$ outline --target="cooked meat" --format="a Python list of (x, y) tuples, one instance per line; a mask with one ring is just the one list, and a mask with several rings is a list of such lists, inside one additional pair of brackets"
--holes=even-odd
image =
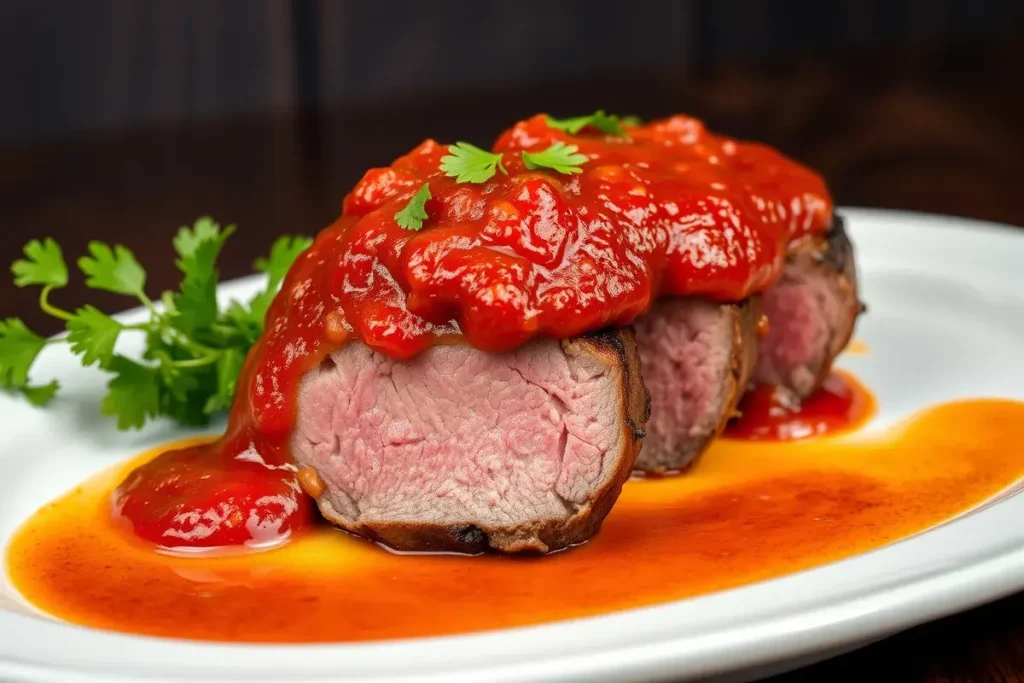
[(687, 468), (720, 432), (730, 418), (749, 381), (757, 355), (757, 325), (759, 302), (753, 298), (736, 305), (715, 303), (702, 298), (663, 298), (634, 323), (643, 379), (651, 398), (651, 415), (646, 427), (647, 433), (636, 465), (637, 469), (654, 475), (676, 472)]
[(845, 233), (842, 218), (836, 215), (828, 234), (808, 236), (790, 247), (783, 273), (778, 282), (762, 296), (762, 309), (768, 320), (769, 330), (762, 344), (755, 372), (755, 381), (785, 387), (801, 398), (811, 393), (827, 375), (834, 359), (850, 340), (858, 314), (862, 308), (857, 295), (857, 280), (853, 246)]
[(395, 362), (355, 341), (344, 345), (302, 381), (292, 448), (308, 492), (315, 494), (324, 517), (345, 529), (400, 550), (479, 552), (491, 548), (505, 552), (549, 552), (586, 541), (595, 534), (633, 468), (649, 409), (632, 332), (616, 330), (565, 340), (540, 339), (504, 354), (489, 354), (465, 345), (436, 345), (408, 362)]

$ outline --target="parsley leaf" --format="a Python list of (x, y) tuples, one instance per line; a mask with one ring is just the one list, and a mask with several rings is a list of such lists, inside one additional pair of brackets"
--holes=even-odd
[(15, 276), (15, 285), (19, 287), (30, 285), (41, 285), (57, 288), (64, 287), (68, 281), (68, 269), (59, 246), (51, 237), (42, 242), (33, 239), (24, 248), (25, 260), (16, 260), (12, 266), (12, 271)]
[(254, 266), (257, 271), (267, 273), (269, 280), (267, 290), (275, 289), (280, 283), (298, 256), (311, 246), (313, 240), (309, 237), (295, 236), (284, 236), (277, 239), (273, 244), (268, 258), (260, 258), (256, 260)]
[(248, 347), (257, 340), (262, 330), (267, 310), (275, 295), (274, 291), (264, 291), (256, 295), (250, 302), (248, 307), (237, 301), (232, 301), (227, 310), (220, 319), (215, 327), (224, 340), (237, 340), (233, 342)]
[(38, 407), (46, 406), (55, 396), (59, 388), (59, 384), (55, 379), (46, 385), (30, 386), (26, 386), (21, 389), (22, 393), (30, 403)]
[(424, 183), (412, 197), (404, 208), (394, 214), (394, 218), (397, 224), (403, 229), (413, 231), (418, 231), (423, 228), (423, 223), (428, 217), (425, 206), (427, 201), (431, 198), (429, 187), (429, 183)]
[(590, 115), (560, 119), (556, 119), (550, 116), (546, 116), (546, 122), (549, 127), (564, 131), (574, 135), (578, 134), (587, 127), (592, 127), (605, 134), (623, 137), (629, 137), (621, 125), (622, 120), (615, 116), (607, 114), (604, 110), (599, 110)]
[(454, 177), (458, 183), (483, 183), (495, 175), (498, 169), (504, 174), (508, 174), (502, 163), (502, 155), (498, 153), (492, 153), (477, 147), (467, 142), (458, 142), (448, 147), (449, 154), (441, 158), (440, 168), (447, 176)]
[(181, 401), (188, 401), (190, 393), (197, 389), (200, 383), (200, 376), (204, 373), (196, 373), (193, 368), (184, 368), (177, 364), (171, 354), (165, 351), (156, 351), (153, 356), (160, 362), (157, 367), (161, 380), (161, 393), (168, 397)]
[(68, 334), (67, 339), (71, 346), (72, 352), (82, 356), (82, 363), (87, 366), (98, 362), (102, 368), (109, 364), (113, 356), (115, 343), (124, 326), (119, 322), (90, 305), (86, 305), (76, 311), (74, 316), (67, 322)]
[(195, 220), (193, 226), (190, 230), (187, 226), (182, 226), (172, 241), (175, 250), (181, 258), (186, 258), (194, 254), (201, 243), (208, 240), (216, 239), (220, 234), (220, 225), (206, 215)]
[(0, 319), (0, 387), (23, 390), (28, 386), (28, 371), (38, 355), (46, 344), (46, 339), (29, 330), (19, 318)]
[(214, 323), (218, 314), (218, 304), (216, 298), (216, 287), (219, 276), (215, 263), (226, 240), (236, 230), (233, 225), (221, 230), (220, 225), (208, 218), (200, 218), (194, 224), (193, 228), (181, 227), (173, 243), (180, 258), (175, 263), (184, 276), (180, 286), (180, 293), (173, 297), (175, 314), (172, 325), (188, 334)]
[(137, 261), (131, 251), (120, 245), (116, 245), (112, 251), (110, 246), (98, 241), (91, 241), (88, 247), (91, 256), (83, 257), (78, 260), (79, 267), (87, 276), (86, 285), (92, 288), (118, 293), (143, 297), (146, 278), (146, 272)]
[(590, 160), (586, 155), (579, 153), (577, 145), (567, 145), (559, 140), (546, 149), (538, 152), (522, 151), (522, 157), (527, 169), (546, 168), (554, 170), (559, 173), (566, 174), (582, 173), (581, 165)]
[(636, 116), (632, 115), (628, 115), (620, 118), (620, 123), (625, 126), (639, 126), (643, 124), (642, 119)]
[(219, 359), (216, 366), (217, 389), (207, 400), (203, 408), (204, 413), (211, 414), (231, 406), (237, 386), (238, 377), (243, 365), (245, 358), (243, 353), (236, 349), (229, 349)]
[(277, 239), (273, 244), (268, 258), (257, 259), (254, 265), (255, 269), (268, 274), (268, 282), (265, 289), (250, 300), (248, 311), (235, 301), (228, 311), (228, 316), (237, 321), (248, 319), (261, 326), (266, 313), (276, 294), (279, 285), (298, 256), (312, 245), (312, 238), (296, 236), (285, 236)]
[(118, 429), (142, 428), (147, 419), (157, 416), (160, 410), (160, 394), (161, 378), (157, 369), (133, 361), (123, 356), (117, 355), (110, 361), (110, 369), (115, 375), (108, 384), (108, 392), (102, 401), (100, 411), (105, 415), (116, 417)]

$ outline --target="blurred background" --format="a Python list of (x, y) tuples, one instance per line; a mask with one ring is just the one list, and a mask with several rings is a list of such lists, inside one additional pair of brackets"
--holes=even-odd
[[(313, 233), (336, 217), (343, 196), (369, 166), (384, 165), (426, 137), (488, 144), (504, 126), (539, 110), (567, 116), (599, 109), (650, 117), (685, 111), (730, 135), (760, 139), (821, 170), (839, 203), (944, 212), (1024, 225), (1024, 2), (1013, 0), (750, 1), (746, 0), (562, 0), (503, 2), (453, 0), (368, 2), (245, 0), (5, 0), (0, 6), (0, 257), (13, 261), (26, 239), (51, 234), (60, 238), (69, 254), (81, 253), (88, 239), (119, 241), (134, 249), (149, 269), (154, 289), (175, 282), (169, 239), (178, 226), (204, 213), (239, 225), (246, 238), (228, 246), (223, 275), (236, 276), (281, 232)], [(33, 324), (47, 325), (35, 312), (34, 293), (17, 291), (0, 277), (0, 299)]]

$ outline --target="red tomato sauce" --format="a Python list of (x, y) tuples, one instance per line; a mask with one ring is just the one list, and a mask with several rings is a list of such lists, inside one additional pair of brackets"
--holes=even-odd
[[(827, 229), (833, 206), (821, 177), (770, 148), (713, 135), (696, 119), (680, 116), (628, 129), (628, 137), (605, 136), (589, 129), (576, 136), (551, 128), (540, 114), (502, 133), (494, 147), (506, 171), (481, 184), (458, 183), (439, 169), (448, 148), (429, 139), (388, 167), (370, 170), (344, 200), (342, 217), (322, 232), (291, 269), (269, 311), (263, 336), (251, 351), (242, 372), (227, 434), (214, 445), (168, 452), (133, 473), (115, 493), (118, 515), (142, 537), (164, 546), (208, 546), (271, 542), (286, 537), (309, 519), (309, 503), (300, 492), (288, 449), (299, 381), (328, 351), (353, 338), (391, 357), (406, 360), (435, 343), (458, 341), (492, 352), (511, 349), (539, 335), (564, 338), (613, 325), (627, 325), (661, 295), (700, 295), (723, 301), (738, 301), (771, 285), (779, 273), (790, 240)], [(541, 150), (558, 141), (574, 144), (588, 159), (579, 175), (527, 169), (519, 152)], [(429, 183), (428, 218), (419, 232), (401, 228), (394, 217), (425, 182)]]
[(832, 371), (816, 392), (802, 401), (794, 401), (777, 388), (769, 385), (758, 385), (746, 394), (738, 407), (739, 416), (727, 425), (723, 436), (739, 439), (786, 441), (798, 440), (847, 432), (862, 425), (875, 413), (876, 403), (870, 392), (854, 377), (841, 371)]

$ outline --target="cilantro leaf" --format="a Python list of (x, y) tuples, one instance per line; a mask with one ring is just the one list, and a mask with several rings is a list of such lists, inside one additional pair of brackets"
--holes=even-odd
[(508, 174), (502, 163), (502, 155), (498, 153), (492, 153), (477, 147), (467, 142), (458, 142), (448, 147), (449, 154), (441, 158), (440, 168), (447, 176), (454, 177), (458, 183), (483, 183), (495, 175), (498, 169), (504, 174)]
[(250, 300), (248, 309), (240, 305), (237, 309), (229, 309), (229, 317), (234, 320), (239, 322), (246, 320), (262, 324), (268, 310), (276, 295), (276, 291), (272, 290), (266, 290), (257, 294)]
[(261, 333), (266, 312), (275, 294), (267, 291), (257, 294), (251, 301), (248, 308), (237, 301), (232, 301), (218, 323), (214, 326), (223, 339), (230, 340), (235, 340), (237, 344), (246, 348), (254, 343)]
[(632, 115), (628, 115), (620, 118), (619, 120), (622, 125), (627, 126), (639, 126), (643, 124), (642, 119), (636, 116)]
[(590, 115), (560, 119), (556, 119), (550, 116), (546, 116), (546, 122), (549, 127), (564, 131), (574, 135), (578, 134), (587, 127), (592, 127), (605, 134), (628, 138), (626, 131), (620, 125), (622, 121), (616, 116), (607, 114), (604, 110), (599, 110)]
[(55, 240), (47, 238), (42, 242), (33, 239), (23, 249), (26, 259), (15, 261), (12, 266), (12, 271), (15, 276), (15, 286), (22, 287), (29, 285), (39, 285), (57, 288), (66, 286), (68, 279), (68, 270), (61, 249)]
[(122, 324), (89, 304), (76, 311), (74, 316), (67, 322), (68, 334), (67, 340), (71, 345), (72, 352), (82, 356), (82, 363), (87, 366), (97, 363), (102, 367), (108, 365), (113, 356), (115, 343), (123, 328)]
[(202, 411), (209, 415), (223, 409), (230, 408), (233, 402), (237, 386), (238, 378), (242, 368), (245, 358), (244, 354), (238, 349), (227, 349), (217, 361), (216, 368), (217, 389), (207, 400)]
[(429, 183), (424, 183), (412, 197), (404, 208), (394, 214), (394, 218), (398, 225), (406, 230), (415, 231), (419, 231), (423, 226), (423, 221), (427, 219), (428, 215), (425, 207), (426, 203), (431, 197), (429, 187)]
[(38, 355), (46, 344), (46, 339), (29, 330), (19, 318), (0, 319), (0, 387), (11, 389), (25, 389), (28, 385), (28, 371)]
[(54, 398), (60, 386), (58, 381), (54, 380), (45, 385), (30, 385), (21, 388), (21, 392), (32, 405), (39, 407), (45, 406)]
[(220, 235), (220, 225), (208, 216), (203, 216), (194, 221), (193, 227), (182, 226), (172, 241), (173, 246), (180, 257), (185, 258), (192, 256), (200, 244), (205, 241), (215, 239)]
[(296, 236), (281, 236), (273, 244), (268, 257), (257, 259), (254, 266), (257, 271), (267, 273), (269, 280), (266, 290), (273, 290), (278, 286), (299, 255), (311, 246), (313, 241), (310, 237)]
[(174, 294), (168, 291), (164, 291), (161, 296), (161, 300), (165, 307), (164, 316), (168, 318), (172, 318), (178, 315)]
[(196, 376), (189, 376), (193, 383), (186, 395), (180, 397), (169, 391), (162, 391), (160, 403), (161, 413), (169, 417), (180, 424), (188, 426), (203, 426), (209, 423), (209, 415), (204, 412), (204, 397), (211, 395), (215, 388), (215, 382), (210, 379), (212, 373), (206, 372)]
[(550, 147), (537, 152), (522, 151), (522, 157), (527, 169), (546, 168), (554, 170), (559, 173), (566, 174), (582, 173), (581, 165), (590, 160), (585, 154), (579, 153), (577, 145), (567, 145), (560, 141), (553, 143)]
[(174, 246), (180, 257), (175, 263), (184, 276), (180, 285), (180, 293), (173, 297), (175, 314), (173, 318), (173, 325), (188, 334), (214, 323), (218, 314), (218, 304), (216, 298), (216, 286), (220, 274), (215, 264), (226, 240), (235, 230), (233, 224), (222, 230), (219, 225), (208, 218), (202, 218), (196, 221), (192, 229), (182, 226), (174, 240)]
[(113, 250), (109, 245), (93, 240), (88, 247), (91, 256), (83, 257), (78, 260), (79, 267), (87, 276), (86, 285), (92, 288), (128, 295), (143, 296), (146, 277), (145, 271), (137, 261), (131, 251), (120, 245), (116, 245)]
[(188, 400), (190, 392), (194, 391), (200, 384), (194, 368), (182, 368), (167, 350), (157, 350), (152, 355), (159, 363), (157, 370), (160, 376), (162, 392), (182, 401)]
[(148, 418), (157, 416), (160, 411), (160, 394), (161, 380), (158, 370), (131, 360), (118, 354), (110, 361), (109, 368), (115, 375), (108, 384), (108, 391), (101, 404), (100, 410), (102, 414), (116, 417), (118, 428), (122, 430), (141, 428)]
[(229, 306), (228, 317), (233, 320), (255, 322), (261, 327), (267, 311), (275, 296), (279, 285), (295, 261), (312, 243), (312, 238), (297, 236), (284, 236), (277, 239), (272, 246), (268, 258), (258, 258), (254, 265), (255, 269), (268, 274), (268, 282), (264, 291), (257, 294), (250, 301), (248, 310), (236, 302)]

